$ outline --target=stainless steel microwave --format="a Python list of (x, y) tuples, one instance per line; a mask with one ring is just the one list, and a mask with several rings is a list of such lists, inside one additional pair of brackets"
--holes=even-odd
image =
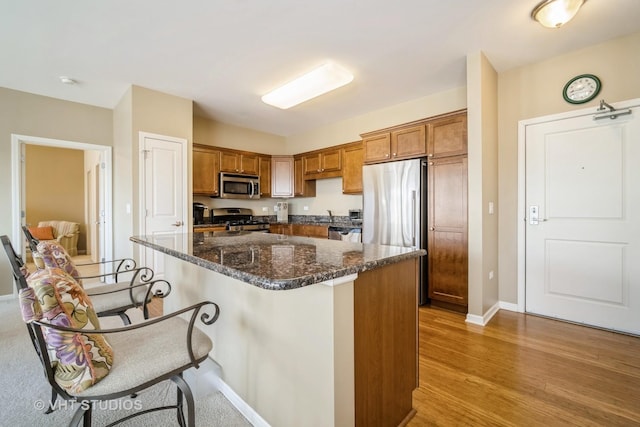
[(260, 189), (259, 176), (253, 175), (237, 174), (221, 172), (220, 175), (220, 198), (239, 199), (260, 199)]

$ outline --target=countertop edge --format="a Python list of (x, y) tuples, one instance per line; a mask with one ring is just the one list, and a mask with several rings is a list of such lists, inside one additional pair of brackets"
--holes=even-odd
[(340, 268), (324, 273), (318, 273), (290, 279), (273, 279), (244, 272), (182, 252), (163, 247), (138, 238), (138, 236), (133, 236), (128, 239), (133, 242), (158, 251), (190, 263), (264, 289), (269, 290), (288, 290), (295, 289), (353, 274), (378, 268), (410, 259), (426, 255), (426, 251), (422, 249), (407, 253), (390, 256), (383, 259), (366, 262), (355, 266)]

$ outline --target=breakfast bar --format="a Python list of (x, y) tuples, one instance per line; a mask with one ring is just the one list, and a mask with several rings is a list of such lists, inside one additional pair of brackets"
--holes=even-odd
[(164, 254), (164, 274), (174, 287), (164, 302), (165, 313), (202, 300), (212, 300), (220, 306), (220, 317), (214, 326), (205, 330), (215, 343), (210, 355), (217, 365), (216, 383), (229, 400), (255, 425), (302, 426), (403, 425), (413, 416), (412, 393), (417, 386), (417, 298), (420, 256), (426, 255), (424, 250), (263, 233), (226, 231), (165, 236), (137, 236), (130, 238), (135, 243)]

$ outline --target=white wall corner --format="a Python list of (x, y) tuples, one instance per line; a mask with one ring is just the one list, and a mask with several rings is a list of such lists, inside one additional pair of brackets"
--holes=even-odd
[(499, 311), (500, 307), (499, 301), (495, 303), (490, 309), (485, 312), (483, 316), (480, 316), (471, 314), (467, 314), (465, 321), (468, 323), (484, 326), (488, 323), (495, 314)]

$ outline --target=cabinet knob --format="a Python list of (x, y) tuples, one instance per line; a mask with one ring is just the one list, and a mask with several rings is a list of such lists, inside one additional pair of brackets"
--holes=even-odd
[(430, 231), (434, 231), (436, 229), (434, 227), (430, 227), (429, 229)]
[(397, 153), (393, 153), (393, 156), (396, 157), (397, 155)]
[(385, 154), (385, 157), (389, 157), (389, 154)]
[(433, 157), (433, 153), (429, 153), (431, 154), (428, 154), (428, 157)]
[(429, 162), (429, 165), (433, 165), (435, 163), (433, 162)]

